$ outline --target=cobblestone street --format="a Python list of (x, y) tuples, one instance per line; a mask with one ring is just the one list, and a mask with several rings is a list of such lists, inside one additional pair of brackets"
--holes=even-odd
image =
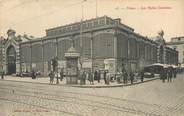
[(130, 116), (134, 115), (137, 116), (184, 116), (184, 85), (183, 87), (184, 79), (184, 75), (179, 74), (171, 83), (166, 82), (164, 83), (159, 79), (136, 85), (119, 87), (111, 88), (81, 88), (65, 86), (59, 86), (42, 84), (7, 81), (1, 80), (0, 83), (0, 116), (28, 116), (32, 115), (37, 116), (61, 116), (65, 115), (80, 116)]

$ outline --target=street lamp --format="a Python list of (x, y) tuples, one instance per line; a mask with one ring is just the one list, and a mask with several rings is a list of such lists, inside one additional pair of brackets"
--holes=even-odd
[(91, 31), (91, 73), (93, 73), (93, 33)]
[(83, 0), (81, 6), (82, 14), (80, 28), (80, 47), (81, 51), (80, 49), (81, 55), (80, 60), (81, 70), (82, 68), (82, 63), (83, 57), (82, 59), (83, 55), (82, 57), (83, 53), (83, 45), (82, 40), (83, 42), (82, 38), (83, 40), (83, 34), (82, 36), (83, 28), (82, 30), (83, 22), (84, 15), (83, 10), (83, 3), (87, 1), (88, 0)]

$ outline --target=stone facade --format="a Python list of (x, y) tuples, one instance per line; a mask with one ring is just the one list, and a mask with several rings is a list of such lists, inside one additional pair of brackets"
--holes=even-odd
[[(20, 49), (21, 51), (20, 47), (20, 43), (23, 42), (31, 40), (25, 37), (27, 35), (22, 36), (18, 35), (19, 36), (14, 35), (17, 33), (13, 30), (11, 29), (10, 28), (7, 32), (8, 37), (5, 39), (1, 39), (1, 45), (0, 49), (1, 53), (0, 55), (1, 59), (0, 58), (1, 66), (1, 71), (4, 70), (6, 74), (10, 74), (17, 73), (21, 72), (21, 66)], [(3, 38), (2, 36), (1, 38)]]
[[(176, 64), (176, 62), (170, 60), (170, 58), (174, 57), (166, 52), (173, 52), (177, 58), (177, 51), (169, 49), (164, 45), (164, 55), (160, 55), (163, 54), (159, 52), (160, 45), (156, 42), (148, 38), (134, 32), (134, 29), (126, 25), (122, 24), (120, 19), (113, 19), (106, 16), (95, 18), (81, 22), (58, 27), (49, 29), (46, 30), (46, 36), (41, 38), (33, 39), (26, 37), (22, 38), (18, 41), (14, 35), (15, 38), (10, 38), (6, 40), (5, 47), (5, 56), (7, 56), (6, 48), (7, 50), (10, 45), (13, 45), (16, 51), (16, 72), (22, 72), (34, 70), (42, 72), (45, 76), (51, 69), (51, 58), (57, 57), (59, 61), (59, 68), (65, 68), (65, 59), (64, 55), (71, 46), (73, 40), (73, 45), (77, 52), (81, 53), (80, 60), (80, 64), (81, 68), (92, 68), (92, 70), (101, 70), (105, 69), (105, 65), (104, 61), (110, 59), (114, 60), (115, 72), (124, 68), (128, 70), (137, 71), (141, 70), (145, 66), (154, 63), (159, 62), (160, 57), (163, 57), (164, 63), (172, 64)], [(8, 73), (7, 61), (5, 61), (5, 69)], [(170, 55), (169, 59), (166, 62), (166, 55)], [(89, 67), (85, 64), (90, 64)]]
[(5, 61), (3, 60), (5, 60), (4, 56), (6, 55), (4, 55), (5, 53), (4, 49), (5, 51), (4, 47), (5, 39), (6, 38), (0, 37), (0, 71), (5, 69), (3, 69), (3, 68)]
[(171, 41), (169, 42), (167, 42), (167, 46), (178, 51), (178, 61), (179, 65), (184, 66), (184, 37), (175, 37), (171, 38)]
[(163, 37), (164, 33), (162, 29), (161, 31), (158, 32), (158, 36), (155, 37), (155, 41), (157, 44), (157, 49), (158, 47), (157, 52), (157, 62), (160, 63), (165, 64), (169, 64), (178, 65), (178, 51), (177, 51), (174, 49), (167, 46), (167, 43), (166, 43), (164, 38)]

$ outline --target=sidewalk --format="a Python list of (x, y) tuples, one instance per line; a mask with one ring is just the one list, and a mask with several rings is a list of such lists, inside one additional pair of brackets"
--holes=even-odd
[[(60, 81), (59, 79), (59, 84), (55, 84), (56, 83), (56, 79), (55, 77), (54, 83), (53, 85), (62, 86), (78, 87), (83, 88), (102, 88), (115, 87), (128, 86), (132, 85), (139, 84), (146, 82), (152, 81), (158, 79), (159, 79), (159, 77), (156, 77), (152, 78), (144, 78), (144, 82), (141, 82), (139, 79), (138, 81), (133, 83), (134, 84), (130, 84), (130, 82), (127, 83), (129, 84), (125, 84), (121, 83), (119, 85), (116, 81), (114, 82), (110, 82), (110, 84), (108, 85), (105, 84), (103, 79), (102, 78), (99, 84), (97, 81), (94, 81), (94, 85), (90, 85), (89, 81), (87, 79), (86, 81), (86, 85), (79, 85), (81, 84), (73, 85), (68, 85), (66, 84), (66, 80), (64, 77), (63, 81)], [(20, 82), (29, 83), (42, 84), (46, 84), (50, 85), (49, 82), (50, 78), (49, 80), (49, 77), (38, 77), (35, 79), (30, 78), (32, 77), (17, 77), (9, 76), (5, 76), (4, 80), (1, 80), (0, 78), (0, 81), (9, 81)], [(80, 81), (77, 82), (80, 83)]]

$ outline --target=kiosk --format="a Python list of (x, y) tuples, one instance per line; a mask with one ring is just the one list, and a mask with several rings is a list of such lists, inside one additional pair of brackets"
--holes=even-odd
[(65, 53), (66, 63), (66, 84), (77, 84), (78, 82), (78, 61), (80, 54), (76, 52), (75, 48), (72, 46), (72, 47), (68, 49), (67, 53)]

